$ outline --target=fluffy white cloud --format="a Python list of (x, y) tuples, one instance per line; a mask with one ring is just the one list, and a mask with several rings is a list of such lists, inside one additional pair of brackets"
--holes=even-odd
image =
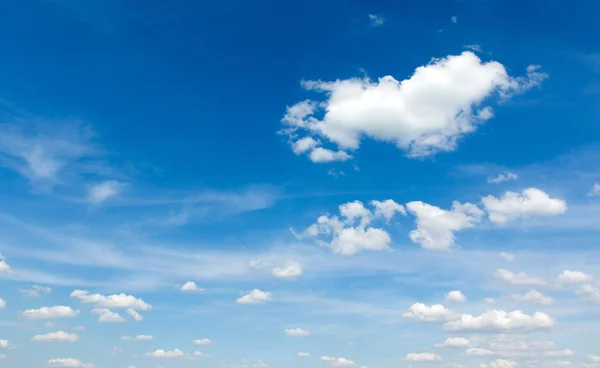
[(408, 361), (419, 362), (425, 362), (440, 361), (441, 359), (442, 358), (437, 355), (432, 353), (426, 352), (422, 352), (424, 353), (410, 353), (406, 355), (404, 359)]
[(465, 354), (473, 356), (486, 356), (493, 355), (497, 354), (497, 352), (487, 349), (483, 348), (468, 348), (470, 349), (466, 349)]
[(584, 300), (593, 302), (599, 304), (600, 304), (600, 287), (595, 286), (590, 284), (583, 284), (585, 285), (581, 285), (576, 291), (576, 294)]
[(92, 368), (93, 364), (84, 363), (77, 359), (69, 358), (61, 358), (57, 359), (52, 359), (48, 360), (47, 365), (49, 367), (58, 367), (79, 368)]
[(198, 339), (193, 341), (193, 344), (198, 345), (203, 345), (201, 346), (208, 345), (209, 345), (213, 342), (210, 339), (206, 338), (201, 338), (203, 339)]
[(565, 285), (569, 285), (587, 283), (593, 281), (593, 276), (584, 273), (579, 271), (564, 270), (561, 274), (557, 276), (557, 281), (561, 284)]
[(488, 364), (482, 364), (481, 363), (480, 368), (514, 368), (518, 366), (518, 363), (515, 362), (502, 359), (498, 359)]
[[(373, 82), (367, 77), (326, 82), (320, 81), (302, 81), (304, 89), (325, 93), (328, 98), (319, 102), (307, 100), (288, 107), (282, 121), (286, 127), (280, 132), (288, 135), (296, 152), (298, 146), (307, 147), (307, 143), (296, 143), (306, 137), (319, 137), (338, 147), (342, 152), (359, 149), (363, 137), (392, 143), (413, 157), (429, 156), (439, 151), (451, 151), (456, 149), (458, 140), (465, 135), (476, 130), (478, 125), (493, 117), (492, 108), (482, 104), (497, 91), (504, 98), (540, 84), (547, 76), (537, 71), (538, 67), (530, 66), (527, 70), (527, 77), (512, 78), (508, 75), (503, 65), (495, 61), (483, 62), (472, 52), (466, 51), (461, 54), (433, 60), (428, 64), (417, 68), (409, 79), (399, 81), (390, 75)], [(311, 154), (322, 147), (320, 142), (304, 150), (314, 160)], [(324, 111), (323, 117), (319, 119), (316, 115)]]
[(434, 250), (446, 250), (450, 248), (454, 245), (454, 232), (469, 228), (475, 227), (480, 221), (484, 213), (476, 206), (470, 203), (462, 204), (458, 202), (453, 202), (452, 209), (448, 211), (432, 205), (419, 201), (406, 203), (407, 210), (416, 217), (416, 221), (417, 229), (410, 232), (409, 236), (413, 242), (419, 244), (422, 248)]
[(13, 272), (11, 267), (8, 264), (3, 258), (0, 258), (0, 273), (9, 274)]
[(51, 307), (44, 307), (37, 309), (31, 309), (22, 311), (20, 314), (23, 318), (30, 319), (49, 319), (66, 318), (70, 318), (77, 317), (80, 312), (75, 310), (68, 306), (53, 306)]
[(152, 352), (144, 354), (148, 357), (159, 358), (177, 358), (185, 356), (184, 352), (176, 348), (172, 351), (166, 351), (162, 349), (158, 349)]
[(143, 320), (144, 318), (143, 316), (134, 309), (132, 308), (127, 308), (126, 311), (126, 313), (132, 317), (135, 321), (139, 322)]
[(64, 331), (57, 331), (54, 332), (36, 335), (31, 339), (35, 341), (46, 342), (75, 342), (79, 340), (79, 336), (75, 334), (68, 333)]
[(195, 282), (191, 281), (187, 281), (189, 282), (185, 282), (180, 288), (181, 291), (186, 292), (201, 292), (205, 290), (202, 288), (198, 288)]
[(4, 299), (0, 298), (0, 309), (2, 309), (6, 307), (6, 301)]
[(52, 291), (51, 287), (46, 287), (37, 285), (33, 285), (30, 289), (21, 289), (19, 290), (20, 292), (32, 297), (39, 297), (43, 295), (47, 295), (51, 293)]
[(126, 185), (126, 184), (120, 182), (115, 180), (108, 180), (94, 185), (89, 188), (88, 199), (91, 203), (98, 204), (103, 202), (114, 196), (118, 195)]
[(465, 302), (468, 298), (459, 290), (454, 290), (456, 291), (451, 291), (446, 294), (445, 295), (445, 300), (453, 302)]
[(487, 182), (497, 184), (505, 181), (514, 180), (518, 179), (518, 175), (511, 172), (505, 172), (507, 173), (502, 173), (497, 176), (493, 177), (492, 176), (488, 177)]
[(587, 357), (589, 361), (590, 361), (594, 363), (600, 363), (600, 356), (590, 355), (587, 356)]
[(269, 292), (262, 291), (258, 289), (253, 289), (250, 293), (244, 295), (236, 300), (236, 303), (241, 304), (259, 304), (265, 302), (270, 301), (273, 295)]
[(452, 348), (456, 348), (469, 347), (471, 344), (469, 340), (465, 338), (459, 337), (450, 337), (446, 339), (442, 345), (445, 347)]
[(131, 308), (137, 310), (151, 310), (152, 306), (142, 300), (131, 295), (122, 294), (115, 294), (106, 296), (101, 294), (90, 294), (90, 292), (85, 290), (74, 290), (70, 295), (74, 298), (80, 300), (81, 303), (88, 304), (94, 304), (98, 307), (109, 308)]
[(8, 340), (0, 339), (0, 349), (8, 349), (10, 345), (9, 346), (9, 342)]
[(511, 262), (515, 260), (516, 258), (516, 256), (514, 254), (505, 252), (501, 252), (500, 255), (503, 258), (507, 261)]
[(104, 323), (120, 323), (125, 322), (125, 319), (120, 315), (106, 308), (95, 308), (90, 311), (94, 314), (96, 314), (99, 316), (98, 321)]
[(297, 353), (297, 356), (302, 357), (309, 357), (310, 355), (310, 353), (304, 352), (301, 352)]
[(519, 310), (508, 312), (501, 310), (490, 310), (478, 316), (474, 316), (470, 314), (462, 314), (459, 319), (444, 323), (444, 329), (451, 331), (484, 331), (499, 332), (528, 331), (540, 329), (546, 329), (555, 325), (555, 319), (542, 312), (536, 312), (532, 315), (528, 315)]
[(318, 238), (322, 235), (332, 236), (330, 243), (318, 239), (319, 244), (330, 249), (336, 254), (348, 256), (364, 251), (369, 250), (373, 251), (390, 249), (391, 237), (385, 230), (379, 228), (367, 227), (376, 216), (359, 201), (355, 201), (342, 204), (338, 207), (342, 220), (336, 216), (321, 216), (317, 219), (317, 223), (312, 225), (303, 232), (303, 236), (309, 236)]
[(337, 357), (322, 356), (321, 360), (328, 362), (329, 362), (334, 366), (338, 366), (342, 367), (347, 366), (354, 366), (357, 364), (351, 360), (346, 359), (342, 357), (335, 358)]
[(553, 303), (553, 298), (545, 296), (540, 292), (536, 290), (532, 289), (527, 292), (528, 293), (522, 294), (517, 294), (513, 295), (513, 299), (517, 301), (526, 302), (542, 305), (548, 305)]
[(301, 263), (296, 262), (287, 262), (284, 267), (275, 267), (271, 270), (273, 275), (279, 278), (289, 279), (293, 279), (298, 277), (302, 275), (303, 271)]
[(501, 198), (497, 198), (491, 195), (482, 198), (483, 205), (488, 214), (490, 221), (496, 224), (502, 224), (519, 219), (526, 219), (538, 216), (551, 216), (563, 214), (567, 211), (567, 206), (564, 200), (552, 198), (544, 192), (535, 188), (528, 188), (519, 193), (507, 191)]
[(588, 196), (600, 196), (600, 183), (595, 183), (592, 188), (588, 194)]
[(448, 309), (441, 304), (437, 304), (429, 306), (421, 303), (415, 303), (408, 309), (410, 310), (402, 315), (406, 318), (411, 318), (418, 319), (424, 322), (444, 322), (452, 320), (458, 318), (460, 315), (457, 313)]
[(374, 215), (378, 217), (382, 217), (389, 222), (393, 218), (396, 213), (401, 213), (402, 215), (406, 215), (406, 211), (403, 205), (397, 203), (391, 199), (388, 199), (383, 201), (379, 201), (375, 200), (371, 201), (371, 205), (375, 208)]
[(525, 285), (534, 286), (545, 285), (546, 281), (540, 277), (530, 276), (523, 272), (515, 273), (505, 269), (497, 269), (494, 274), (494, 276), (510, 284), (515, 285)]
[(301, 337), (310, 335), (310, 332), (311, 331), (298, 328), (294, 328), (296, 329), (286, 329), (285, 331), (286, 335), (293, 337)]

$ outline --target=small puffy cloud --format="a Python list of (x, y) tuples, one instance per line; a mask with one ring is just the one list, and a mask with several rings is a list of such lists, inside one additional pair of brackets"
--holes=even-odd
[(565, 350), (560, 350), (546, 351), (541, 354), (545, 357), (561, 358), (564, 357), (570, 357), (574, 355), (573, 351), (569, 349), (563, 349)]
[(126, 313), (132, 317), (135, 321), (139, 322), (143, 320), (144, 318), (143, 316), (134, 309), (132, 308), (127, 308), (126, 311)]
[(498, 359), (493, 361), (488, 364), (482, 364), (481, 363), (480, 368), (514, 368), (518, 366), (518, 363), (515, 362), (502, 359)]
[(10, 345), (8, 340), (0, 339), (0, 349), (7, 349), (11, 346)]
[(457, 313), (448, 309), (441, 304), (437, 304), (429, 306), (421, 303), (414, 303), (409, 309), (409, 311), (403, 314), (403, 317), (408, 318), (418, 319), (423, 322), (444, 322), (452, 320), (458, 318), (460, 315)]
[(286, 279), (293, 279), (298, 277), (302, 275), (303, 271), (302, 266), (299, 262), (290, 262), (292, 261), (286, 263), (284, 267), (276, 267), (272, 269), (272, 274), (276, 277)]
[(443, 328), (449, 331), (485, 331), (502, 333), (503, 332), (520, 332), (551, 328), (555, 325), (556, 321), (546, 313), (540, 312), (536, 312), (532, 315), (528, 315), (519, 310), (508, 312), (501, 310), (490, 310), (478, 316), (467, 314), (461, 315), (459, 319), (445, 323)]
[(310, 355), (310, 353), (304, 352), (299, 352), (298, 351), (297, 356), (302, 357), (309, 357)]
[(289, 135), (293, 147), (298, 137), (318, 137), (322, 142), (308, 151), (310, 157), (325, 144), (335, 145), (342, 152), (359, 149), (363, 139), (369, 138), (379, 141), (390, 142), (406, 152), (411, 157), (429, 156), (441, 151), (454, 151), (461, 139), (493, 116), (493, 111), (487, 102), (495, 95), (505, 99), (539, 85), (547, 76), (535, 66), (528, 67), (526, 77), (510, 77), (503, 65), (495, 61), (483, 62), (472, 52), (466, 51), (458, 55), (451, 55), (444, 58), (434, 58), (428, 64), (418, 67), (410, 78), (400, 81), (391, 76), (385, 76), (375, 81), (366, 76), (362, 78), (340, 79), (333, 81), (303, 81), (302, 85), (305, 89), (322, 93), (324, 97), (321, 101), (304, 100), (288, 107), (281, 121), (286, 126), (280, 133)]
[(351, 360), (341, 357), (335, 358), (337, 357), (322, 356), (320, 360), (325, 361), (331, 363), (332, 365), (337, 367), (354, 366), (357, 364)]
[(489, 220), (496, 224), (502, 224), (519, 219), (526, 219), (539, 216), (553, 216), (562, 214), (566, 212), (567, 206), (564, 200), (552, 198), (544, 192), (535, 188), (527, 188), (521, 193), (507, 191), (500, 199), (490, 195), (486, 197), (482, 198), (483, 205), (488, 214)]
[(505, 181), (514, 180), (518, 179), (518, 175), (511, 172), (505, 172), (507, 173), (502, 173), (497, 176), (493, 177), (492, 176), (488, 177), (487, 182), (490, 183), (497, 184)]
[(181, 291), (186, 292), (201, 292), (205, 290), (202, 288), (198, 288), (195, 282), (191, 281), (187, 281), (189, 282), (185, 282), (180, 288)]
[(79, 340), (79, 336), (75, 334), (68, 333), (64, 331), (53, 332), (44, 334), (40, 334), (36, 335), (32, 338), (33, 341), (48, 342), (75, 342)]
[(237, 299), (235, 303), (242, 304), (259, 304), (265, 302), (270, 301), (273, 295), (269, 292), (262, 291), (258, 289), (253, 289), (253, 290)]
[(6, 301), (4, 299), (0, 298), (0, 309), (2, 309), (6, 307)]
[(115, 180), (109, 180), (96, 184), (90, 187), (88, 195), (88, 199), (91, 203), (96, 204), (102, 203), (112, 197), (116, 196), (122, 191), (126, 184), (119, 182)]
[(162, 349), (158, 349), (152, 352), (144, 354), (148, 357), (159, 358), (177, 358), (185, 356), (184, 352), (176, 348), (172, 351), (166, 351)]
[(523, 302), (527, 302), (535, 304), (544, 305), (548, 305), (553, 303), (553, 299), (544, 295), (540, 292), (536, 290), (532, 289), (524, 294), (517, 294), (513, 295), (513, 299), (517, 301)]
[(416, 217), (416, 221), (417, 229), (410, 232), (409, 235), (412, 241), (420, 245), (423, 249), (438, 250), (446, 250), (451, 248), (454, 244), (454, 233), (461, 230), (475, 227), (480, 221), (484, 213), (476, 206), (470, 203), (462, 204), (458, 202), (453, 202), (452, 209), (448, 211), (432, 205), (419, 201), (406, 203), (407, 210)]
[(590, 355), (587, 356), (588, 361), (592, 362), (593, 363), (600, 363), (600, 356)]
[(79, 311), (74, 310), (68, 306), (53, 306), (51, 307), (44, 307), (37, 309), (33, 309), (25, 310), (20, 313), (21, 317), (28, 319), (50, 319), (67, 318), (71, 318), (79, 316)]
[(22, 293), (32, 297), (39, 297), (43, 295), (49, 295), (52, 291), (53, 290), (49, 287), (41, 286), (37, 285), (33, 285), (30, 289), (20, 289), (19, 291)]
[(494, 274), (495, 277), (500, 279), (510, 284), (515, 285), (519, 285), (538, 286), (547, 284), (545, 279), (538, 277), (530, 276), (523, 272), (515, 273), (505, 269), (497, 269)]
[(600, 304), (600, 287), (595, 286), (590, 284), (584, 284), (579, 287), (576, 291), (576, 295), (578, 295), (581, 299), (599, 304)]
[(193, 340), (193, 344), (198, 345), (203, 345), (201, 346), (208, 345), (209, 345), (213, 342), (209, 339), (207, 338), (203, 338), (201, 339)]
[(516, 258), (516, 256), (514, 254), (505, 252), (501, 252), (500, 255), (502, 258), (509, 262), (513, 262)]
[(49, 367), (58, 367), (79, 368), (92, 368), (93, 366), (92, 364), (84, 363), (77, 359), (69, 358), (60, 358), (58, 359), (52, 359), (48, 360), (47, 365)]
[(338, 161), (347, 161), (353, 157), (344, 151), (333, 151), (322, 147), (318, 147), (311, 150), (309, 156), (310, 160), (315, 163), (326, 163)]
[(446, 339), (442, 345), (442, 346), (450, 348), (458, 348), (469, 347), (471, 344), (469, 340), (465, 338), (459, 337), (450, 337)]
[(286, 335), (293, 337), (301, 337), (310, 335), (310, 332), (311, 331), (298, 328), (294, 328), (296, 329), (286, 329), (285, 331)]
[(374, 215), (378, 217), (382, 217), (389, 222), (393, 218), (396, 213), (401, 213), (402, 215), (406, 215), (406, 211), (404, 207), (400, 204), (396, 203), (393, 199), (388, 199), (383, 201), (379, 201), (375, 200), (371, 201), (371, 205), (375, 208)]
[(115, 294), (106, 296), (101, 294), (90, 294), (90, 292), (85, 290), (75, 290), (69, 295), (82, 303), (87, 304), (94, 304), (98, 307), (107, 308), (131, 308), (137, 310), (151, 310), (152, 306), (142, 300), (131, 295), (122, 294)]
[(446, 301), (455, 302), (465, 302), (468, 298), (459, 290), (454, 290), (456, 291), (451, 291), (446, 294), (445, 295), (445, 299)]
[(493, 355), (497, 354), (497, 352), (487, 349), (483, 348), (470, 348), (466, 349), (465, 354), (473, 356), (486, 356)]
[(3, 257), (2, 258), (0, 254), (0, 274), (11, 274), (13, 271), (9, 264), (5, 261)]
[(127, 341), (149, 341), (153, 340), (153, 336), (149, 335), (136, 335), (135, 337), (127, 336), (122, 336), (121, 339)]
[(121, 323), (125, 322), (125, 319), (120, 315), (106, 308), (95, 308), (91, 310), (91, 312), (99, 316), (98, 321), (104, 323)]
[(372, 26), (379, 27), (377, 26), (382, 26), (384, 23), (384, 21), (382, 17), (374, 14), (369, 14), (368, 16)]
[(600, 196), (600, 183), (595, 183), (592, 188), (588, 194), (588, 196)]
[(406, 355), (404, 359), (408, 361), (419, 362), (427, 362), (440, 361), (441, 357), (435, 354), (427, 352), (422, 352), (424, 353), (410, 353)]
[(593, 281), (593, 276), (579, 271), (564, 270), (561, 274), (557, 276), (557, 280), (560, 284), (567, 285), (572, 285), (577, 284), (588, 283)]

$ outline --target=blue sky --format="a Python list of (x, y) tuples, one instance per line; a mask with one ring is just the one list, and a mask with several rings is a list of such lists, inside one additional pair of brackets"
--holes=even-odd
[(0, 186), (0, 367), (246, 368), (357, 367), (464, 367), (497, 368), (566, 366), (600, 367), (600, 349), (590, 336), (600, 328), (600, 221), (600, 56), (596, 2), (459, 0), (408, 2), (323, 0), (298, 2), (252, 1), (19, 0), (0, 3)]

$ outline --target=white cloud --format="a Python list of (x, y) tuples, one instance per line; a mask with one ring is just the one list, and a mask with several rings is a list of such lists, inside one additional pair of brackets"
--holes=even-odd
[(412, 241), (418, 244), (423, 248), (433, 250), (446, 250), (451, 248), (454, 244), (454, 232), (474, 227), (479, 222), (484, 213), (476, 206), (470, 203), (461, 204), (458, 202), (453, 202), (452, 209), (447, 211), (435, 206), (419, 201), (406, 203), (407, 210), (416, 217), (416, 221), (417, 229), (410, 232), (409, 235)]
[(519, 193), (507, 191), (501, 198), (497, 198), (491, 195), (482, 198), (483, 205), (488, 214), (489, 220), (496, 224), (502, 224), (519, 219), (526, 219), (538, 216), (553, 216), (562, 214), (566, 212), (567, 206), (564, 200), (552, 198), (544, 192), (535, 188), (528, 188)]
[(49, 367), (58, 367), (79, 368), (90, 368), (94, 366), (92, 364), (84, 363), (77, 359), (69, 358), (60, 358), (58, 359), (52, 359), (48, 360), (47, 365)]
[(561, 274), (557, 276), (557, 281), (561, 284), (565, 285), (569, 285), (587, 283), (593, 281), (593, 276), (584, 273), (579, 271), (564, 270)]
[(159, 358), (177, 358), (185, 356), (184, 352), (176, 348), (172, 351), (166, 351), (162, 349), (158, 349), (152, 352), (144, 354), (148, 357)]
[(593, 302), (599, 304), (600, 304), (600, 287), (594, 286), (590, 284), (583, 284), (585, 285), (581, 285), (576, 291), (576, 294), (584, 300)]
[(492, 183), (497, 184), (506, 181), (512, 180), (516, 180), (518, 179), (518, 175), (511, 172), (507, 172), (503, 174), (502, 173), (495, 177), (490, 176), (487, 180), (488, 183)]
[(497, 269), (494, 274), (494, 276), (510, 284), (515, 285), (523, 285), (536, 286), (545, 285), (546, 281), (542, 278), (533, 276), (530, 276), (523, 272), (515, 273), (505, 269)]
[(573, 351), (569, 349), (563, 349), (565, 350), (547, 351), (542, 353), (543, 356), (548, 357), (560, 358), (561, 357), (569, 357), (574, 355)]
[(9, 346), (9, 342), (8, 340), (0, 339), (0, 349), (8, 349), (10, 345)]
[[(326, 99), (320, 102), (304, 100), (288, 108), (282, 122), (286, 127), (282, 132), (294, 139), (301, 133), (305, 137), (320, 137), (343, 150), (357, 150), (363, 137), (393, 143), (413, 157), (429, 156), (439, 151), (453, 151), (462, 137), (475, 131), (478, 126), (493, 116), (491, 107), (485, 105), (486, 100), (497, 92), (504, 99), (538, 85), (548, 76), (537, 71), (537, 67), (532, 66), (527, 69), (527, 77), (512, 78), (508, 75), (503, 65), (495, 61), (483, 62), (472, 52), (466, 51), (458, 55), (451, 55), (445, 58), (433, 59), (429, 64), (419, 67), (408, 80), (399, 81), (388, 75), (374, 82), (368, 78), (355, 78), (330, 82), (316, 81), (302, 81), (304, 89), (325, 93)], [(315, 116), (321, 112), (325, 112), (321, 120)], [(314, 146), (310, 154), (321, 148)]]
[(469, 347), (471, 344), (469, 340), (465, 338), (459, 337), (449, 337), (444, 341), (443, 345), (444, 347), (455, 348)]
[(88, 199), (91, 203), (98, 204), (103, 202), (117, 195), (122, 191), (126, 184), (120, 182), (115, 180), (108, 180), (96, 184), (90, 187), (88, 195)]
[(388, 199), (383, 201), (379, 201), (375, 200), (371, 201), (371, 205), (375, 208), (374, 215), (378, 217), (382, 217), (389, 222), (393, 218), (396, 213), (401, 213), (402, 215), (406, 215), (406, 211), (403, 205), (397, 203), (391, 199)]
[(31, 289), (21, 289), (19, 290), (20, 292), (32, 297), (39, 297), (43, 295), (47, 295), (51, 294), (52, 290), (50, 287), (46, 287), (37, 285), (33, 285)]
[(481, 363), (480, 368), (514, 368), (518, 366), (518, 363), (515, 362), (502, 359), (498, 359), (488, 364), (482, 364)]
[(594, 363), (600, 363), (600, 356), (590, 355), (587, 356), (587, 357), (589, 361), (590, 361)]
[(134, 309), (132, 308), (127, 308), (126, 311), (126, 313), (132, 317), (135, 321), (139, 322), (143, 320), (144, 318), (143, 316)]
[(244, 295), (236, 300), (236, 303), (241, 304), (258, 304), (272, 300), (272, 294), (269, 292), (265, 292), (258, 289), (253, 289), (250, 293)]
[(555, 319), (542, 312), (536, 312), (531, 316), (526, 314), (519, 310), (508, 312), (501, 310), (490, 310), (478, 316), (474, 316), (469, 314), (464, 314), (458, 319), (454, 321), (449, 321), (444, 324), (444, 329), (451, 331), (477, 331), (506, 332), (529, 331), (533, 330), (550, 328), (555, 325)]
[(493, 355), (497, 354), (497, 352), (487, 349), (483, 348), (470, 348), (466, 349), (465, 354), (473, 356), (486, 356)]
[(29, 319), (48, 319), (67, 318), (71, 318), (79, 316), (79, 311), (74, 310), (68, 306), (53, 306), (51, 307), (44, 307), (37, 309), (31, 309), (23, 311), (19, 314), (24, 318)]
[(79, 340), (79, 336), (75, 334), (68, 333), (64, 331), (57, 331), (54, 332), (36, 335), (31, 339), (35, 341), (46, 342), (75, 342)]
[(523, 302), (527, 302), (535, 304), (544, 305), (548, 305), (553, 303), (553, 299), (544, 295), (540, 292), (533, 289), (524, 294), (517, 294), (513, 295), (513, 299), (517, 301)]
[(372, 14), (369, 14), (368, 16), (372, 26), (378, 27), (376, 26), (381, 26), (384, 24), (384, 20), (380, 16)]
[(90, 292), (85, 290), (74, 290), (70, 295), (85, 304), (94, 304), (98, 307), (109, 308), (131, 308), (137, 310), (151, 310), (152, 306), (142, 300), (131, 295), (122, 294), (115, 294), (106, 296), (101, 294), (90, 294)]
[(194, 344), (197, 345), (203, 345), (201, 346), (208, 345), (209, 345), (213, 342), (209, 339), (207, 338), (201, 338), (203, 339), (198, 339), (193, 341)]
[(347, 161), (353, 157), (344, 151), (333, 151), (322, 147), (318, 147), (311, 150), (309, 156), (310, 160), (315, 163), (327, 163), (337, 161)]
[(507, 261), (509, 262), (513, 262), (516, 258), (516, 256), (514, 254), (505, 252), (501, 252), (500, 255), (503, 258)]
[(121, 339), (127, 341), (149, 341), (153, 340), (153, 336), (149, 335), (136, 335), (135, 337), (127, 336), (122, 336)]
[(410, 353), (406, 355), (404, 359), (408, 361), (419, 362), (425, 362), (440, 361), (441, 359), (442, 358), (437, 355), (432, 353), (426, 352), (422, 352), (424, 353)]
[(448, 309), (441, 304), (437, 304), (429, 306), (421, 303), (415, 303), (410, 307), (409, 312), (404, 313), (403, 317), (407, 318), (411, 318), (418, 319), (424, 322), (444, 322), (452, 320), (458, 318), (460, 315), (457, 313)]
[(456, 291), (451, 291), (446, 294), (445, 295), (445, 299), (446, 301), (457, 302), (465, 302), (468, 298), (459, 290), (454, 290)]
[(588, 194), (588, 196), (600, 196), (600, 183), (595, 183), (592, 188)]
[(106, 308), (95, 308), (90, 311), (94, 314), (96, 314), (99, 316), (98, 321), (104, 323), (120, 323), (125, 322), (125, 319), (120, 315)]
[(13, 272), (12, 269), (4, 259), (0, 258), (0, 273), (9, 274)]
[(191, 281), (187, 281), (189, 282), (185, 282), (180, 288), (181, 291), (186, 292), (202, 292), (205, 290), (202, 288), (198, 288), (195, 282)]
[(354, 366), (357, 364), (353, 361), (342, 357), (335, 358), (337, 357), (321, 356), (321, 360), (328, 362), (329, 362), (334, 366), (341, 366), (339, 367), (348, 366)]
[(310, 332), (311, 331), (298, 328), (294, 328), (296, 329), (286, 329), (285, 331), (286, 335), (293, 337), (301, 337), (310, 335)]
[(310, 353), (304, 352), (299, 352), (298, 351), (297, 356), (302, 357), (309, 357), (310, 355)]
[(6, 307), (6, 301), (4, 299), (0, 298), (0, 309), (2, 309)]
[(279, 278), (289, 279), (293, 279), (298, 277), (302, 275), (303, 271), (301, 263), (295, 262), (290, 262), (285, 263), (287, 264), (283, 267), (277, 267), (273, 268), (272, 273), (275, 276)]

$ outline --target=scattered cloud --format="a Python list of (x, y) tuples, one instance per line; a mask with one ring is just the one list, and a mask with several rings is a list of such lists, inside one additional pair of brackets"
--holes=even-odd
[(195, 282), (191, 281), (187, 281), (187, 282), (183, 284), (180, 288), (181, 291), (186, 292), (202, 292), (205, 290), (202, 288), (198, 288)]
[(353, 361), (342, 357), (335, 358), (337, 357), (322, 356), (320, 360), (331, 363), (333, 366), (340, 367), (350, 366), (354, 366), (357, 364)]
[(593, 281), (593, 276), (579, 271), (564, 270), (561, 274), (557, 276), (557, 281), (561, 284), (566, 285), (570, 285), (586, 283)]
[(592, 187), (592, 188), (588, 194), (588, 196), (600, 196), (600, 183), (595, 183)]
[(553, 298), (545, 296), (540, 292), (536, 290), (532, 289), (524, 294), (517, 294), (513, 295), (513, 299), (517, 301), (530, 303), (542, 305), (548, 305), (553, 303)]
[(64, 331), (53, 332), (44, 334), (40, 334), (36, 335), (32, 338), (33, 341), (48, 342), (75, 342), (79, 340), (79, 336), (75, 334), (68, 333)]
[(173, 351), (167, 351), (160, 349), (155, 350), (155, 351), (148, 353), (144, 354), (148, 357), (157, 358), (179, 358), (185, 356), (184, 352), (178, 349), (174, 349)]
[(523, 332), (541, 329), (545, 329), (553, 327), (557, 321), (545, 313), (541, 312), (536, 312), (532, 315), (528, 315), (518, 310), (510, 312), (506, 312), (502, 310), (491, 310), (478, 316), (474, 316), (469, 314), (464, 314), (457, 320), (446, 322), (443, 329), (450, 331), (478, 331), (501, 332)]
[(449, 337), (444, 341), (443, 345), (444, 347), (453, 348), (463, 348), (468, 347), (472, 344), (471, 343), (468, 339), (460, 337)]
[(463, 302), (467, 301), (468, 298), (459, 290), (454, 290), (456, 291), (451, 291), (446, 294), (445, 295), (445, 299), (446, 301), (455, 302)]
[(149, 341), (153, 340), (153, 336), (149, 335), (137, 335), (134, 337), (130, 337), (132, 336), (125, 335), (120, 338), (125, 341)]
[(408, 361), (419, 362), (427, 362), (438, 361), (442, 360), (440, 356), (437, 355), (432, 353), (425, 352), (423, 353), (410, 353), (406, 355), (404, 359)]
[(144, 318), (143, 316), (134, 309), (132, 308), (127, 308), (126, 311), (126, 313), (132, 317), (135, 321), (139, 322), (143, 320)]
[(71, 293), (71, 297), (77, 299), (82, 303), (87, 304), (94, 304), (98, 307), (109, 308), (130, 308), (136, 310), (143, 310), (145, 311), (153, 309), (151, 305), (131, 295), (122, 294), (115, 294), (106, 296), (101, 294), (90, 294), (90, 292), (86, 290), (75, 290)]
[(299, 262), (290, 262), (285, 263), (287, 264), (283, 267), (277, 267), (273, 268), (272, 273), (275, 277), (286, 279), (294, 279), (302, 275), (303, 271), (302, 266)]
[(505, 173), (501, 173), (494, 177), (492, 176), (488, 177), (487, 182), (490, 183), (496, 184), (507, 181), (512, 180), (516, 180), (518, 179), (518, 175), (511, 172), (507, 172)]
[(41, 286), (37, 285), (33, 285), (30, 289), (20, 289), (19, 291), (22, 293), (32, 297), (39, 297), (43, 295), (47, 295), (51, 294), (52, 290), (50, 287)]
[(286, 335), (293, 337), (302, 337), (310, 335), (310, 331), (308, 330), (297, 328), (293, 328), (295, 329), (286, 329), (285, 331)]
[(253, 290), (237, 299), (235, 303), (242, 304), (258, 304), (266, 302), (272, 300), (272, 294), (269, 292), (262, 291), (258, 289), (253, 289)]
[(501, 252), (500, 255), (503, 258), (507, 261), (509, 262), (513, 262), (516, 258), (516, 256), (514, 254), (505, 252)]
[(69, 358), (59, 358), (57, 359), (52, 359), (48, 360), (47, 365), (49, 367), (58, 367), (79, 368), (94, 368), (93, 364), (85, 363), (84, 363), (77, 359)]
[(68, 306), (54, 306), (50, 307), (44, 307), (37, 309), (33, 309), (25, 310), (20, 313), (21, 317), (28, 319), (48, 319), (69, 318), (73, 318), (79, 316), (80, 312), (78, 310), (74, 310)]
[(564, 200), (552, 198), (544, 192), (535, 188), (529, 188), (520, 193), (507, 191), (500, 199), (490, 195), (481, 199), (485, 209), (491, 222), (498, 224), (502, 224), (519, 219), (527, 219), (538, 216), (553, 216), (563, 214), (567, 211), (567, 206)]
[(310, 355), (309, 353), (305, 352), (299, 352), (298, 351), (297, 356), (302, 357), (309, 357)]
[(94, 314), (96, 314), (99, 316), (98, 321), (104, 323), (121, 323), (125, 322), (125, 319), (120, 315), (106, 308), (95, 308), (90, 311)]
[(126, 184), (115, 180), (107, 180), (93, 185), (89, 188), (88, 199), (92, 204), (98, 204), (102, 203), (111, 198), (117, 195), (125, 188)]
[(530, 276), (523, 272), (515, 273), (505, 269), (497, 269), (494, 274), (495, 277), (500, 279), (510, 284), (514, 285), (533, 286), (537, 286), (546, 285), (547, 281), (542, 278), (533, 276)]
[(368, 16), (372, 26), (377, 27), (382, 26), (384, 23), (384, 19), (380, 16), (372, 14), (369, 14)]
[(194, 344), (196, 345), (200, 345), (205, 346), (203, 345), (208, 345), (212, 344), (212, 341), (210, 339), (206, 338), (201, 338), (203, 339), (198, 339), (193, 341)]
[(403, 317), (407, 318), (411, 318), (418, 319), (423, 322), (444, 322), (452, 320), (458, 318), (459, 314), (455, 312), (448, 309), (441, 304), (437, 304), (429, 306), (421, 303), (414, 303), (409, 309), (409, 311), (404, 313)]

